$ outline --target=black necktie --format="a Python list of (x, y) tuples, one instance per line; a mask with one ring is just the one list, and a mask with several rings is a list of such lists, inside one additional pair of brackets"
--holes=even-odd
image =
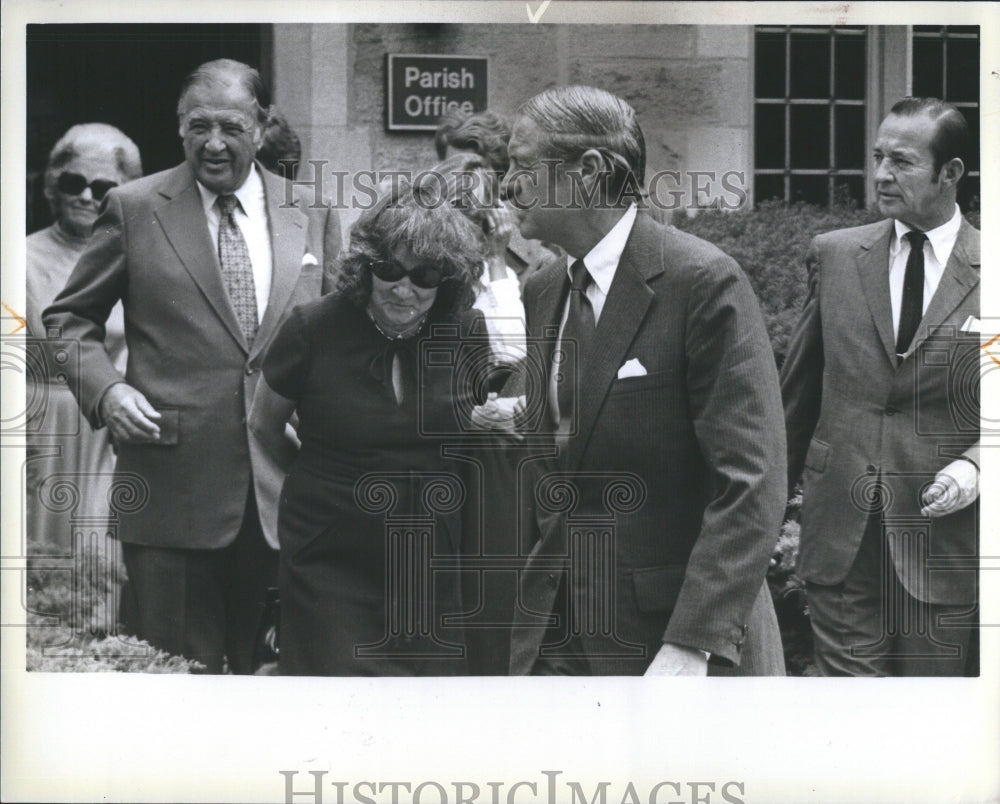
[(567, 421), (572, 413), (576, 379), (582, 376), (582, 369), (596, 328), (594, 311), (585, 291), (592, 279), (583, 261), (577, 259), (570, 268), (571, 278), (568, 311), (561, 338), (561, 344), (575, 343), (576, 373), (572, 371), (573, 366), (567, 365), (566, 370), (561, 372), (563, 380), (559, 383), (557, 396), (561, 421)]
[(906, 265), (896, 347), (897, 355), (904, 355), (909, 348), (923, 315), (924, 259), (923, 246), (927, 239), (923, 232), (911, 231), (904, 235), (910, 246), (910, 252)]

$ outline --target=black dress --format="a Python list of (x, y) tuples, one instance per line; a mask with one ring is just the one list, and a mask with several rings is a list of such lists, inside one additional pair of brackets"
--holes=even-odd
[[(452, 428), (458, 414), (453, 373), (439, 359), (432, 370), (417, 372), (418, 341), (441, 343), (446, 357), (459, 334), (456, 327), (443, 327), (431, 320), (419, 335), (405, 341), (389, 341), (377, 330), (365, 312), (339, 297), (327, 296), (296, 308), (277, 334), (262, 367), (269, 387), (296, 403), (301, 450), (283, 486), (279, 509), (281, 627), (279, 668), (284, 675), (449, 675), (466, 672), (460, 629), (448, 625), (446, 617), (460, 612), (458, 564), (460, 510), (465, 497), (460, 465), (441, 456), (442, 435)], [(393, 359), (398, 350), (404, 367), (403, 400), (398, 403), (392, 381)]]

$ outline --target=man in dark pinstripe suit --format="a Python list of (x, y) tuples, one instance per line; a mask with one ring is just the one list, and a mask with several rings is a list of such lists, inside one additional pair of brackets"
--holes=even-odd
[[(712, 245), (657, 222), (635, 204), (644, 176), (645, 146), (633, 109), (618, 97), (588, 86), (544, 91), (519, 109), (509, 147), (511, 167), (504, 181), (505, 194), (518, 209), (521, 235), (557, 243), (571, 256), (550, 262), (526, 283), (524, 297), (529, 335), (542, 340), (543, 383), (528, 384), (527, 411), (541, 406), (559, 455), (536, 479), (538, 537), (522, 576), (512, 644), (511, 673), (656, 674), (784, 674), (780, 635), (764, 578), (785, 506), (785, 439), (776, 369), (759, 307), (747, 280), (735, 262)], [(580, 371), (566, 370), (556, 356), (577, 352)], [(576, 495), (547, 494), (565, 479)]]

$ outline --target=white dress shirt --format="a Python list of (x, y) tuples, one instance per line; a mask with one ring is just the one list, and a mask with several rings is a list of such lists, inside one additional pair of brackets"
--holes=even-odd
[[(620, 260), (638, 213), (638, 207), (632, 203), (615, 225), (582, 259), (593, 281), (587, 286), (585, 293), (593, 309), (595, 325), (598, 323)], [(549, 394), (550, 404), (555, 421), (560, 422), (557, 399), (558, 391), (558, 364), (554, 363), (550, 376)], [(567, 319), (569, 306), (567, 299), (562, 312), (559, 328), (560, 339)], [(575, 260), (567, 255), (566, 274), (571, 278), (570, 267)]]
[(505, 278), (491, 280), (488, 267), (484, 265), (484, 270), (479, 282), (478, 292), (473, 307), (483, 313), (488, 331), (493, 359), (500, 364), (511, 365), (525, 358), (526, 350), (525, 315), (517, 276), (511, 268), (505, 267)]
[[(929, 304), (938, 286), (957, 239), (962, 217), (957, 204), (952, 218), (944, 224), (926, 232), (927, 240), (924, 244), (924, 280), (922, 312), (926, 312)], [(906, 265), (911, 249), (908, 241), (903, 236), (913, 229), (897, 220), (894, 223), (895, 231), (890, 246), (889, 282), (892, 313), (894, 338), (898, 337), (898, 330), (901, 311)]]
[[(234, 217), (246, 241), (252, 265), (257, 306), (258, 322), (262, 321), (268, 302), (272, 276), (272, 255), (263, 182), (254, 165), (243, 185), (234, 192), (240, 204), (234, 209)], [(217, 254), (221, 214), (216, 202), (219, 195), (204, 187), (200, 182), (196, 182), (204, 209), (210, 235)]]

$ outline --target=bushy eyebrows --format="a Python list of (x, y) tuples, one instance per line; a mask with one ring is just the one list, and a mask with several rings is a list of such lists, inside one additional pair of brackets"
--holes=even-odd
[(186, 119), (194, 121), (213, 121), (243, 123), (252, 119), (251, 115), (238, 110), (215, 110), (200, 108), (187, 111), (184, 115)]
[(914, 158), (919, 156), (919, 152), (915, 149), (903, 147), (895, 147), (887, 149), (877, 144), (873, 147), (873, 153), (879, 155), (886, 155), (894, 159), (899, 157)]

